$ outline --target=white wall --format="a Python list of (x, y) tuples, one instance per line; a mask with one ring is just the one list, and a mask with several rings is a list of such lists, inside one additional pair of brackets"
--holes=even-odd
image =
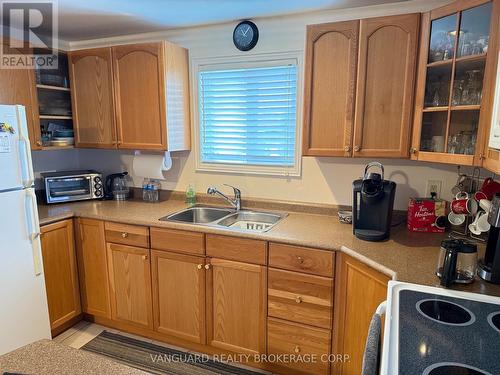
[[(304, 51), (305, 33), (305, 26), (309, 24), (423, 11), (433, 8), (448, 2), (444, 0), (425, 0), (345, 10), (325, 11), (291, 16), (267, 18), (255, 20), (260, 32), (260, 38), (257, 47), (249, 53), (240, 52), (232, 45), (232, 33), (235, 23), (183, 29), (115, 38), (70, 43), (72, 49), (77, 49), (116, 44), (166, 39), (179, 44), (189, 49), (191, 59), (196, 58), (231, 56), (244, 56), (271, 52)], [(302, 157), (302, 177), (294, 178), (243, 175), (195, 171), (194, 152), (173, 153), (174, 160), (172, 170), (165, 173), (166, 181), (162, 184), (165, 189), (185, 190), (189, 183), (194, 183), (197, 191), (204, 192), (209, 185), (220, 185), (225, 182), (240, 187), (244, 196), (305, 202), (351, 205), (351, 182), (362, 175), (367, 159)], [(443, 198), (451, 199), (450, 189), (456, 182), (456, 167), (452, 166), (392, 159), (381, 160), (386, 167), (386, 177), (398, 183), (395, 205), (397, 209), (406, 209), (408, 198), (412, 196), (424, 196), (427, 179), (443, 180)], [(94, 168), (107, 172), (126, 170), (131, 171), (133, 153), (101, 150), (77, 150), (78, 156), (77, 165), (82, 168)], [(47, 167), (36, 153), (35, 169)], [(142, 177), (133, 176), (136, 187), (141, 185)], [(74, 163), (73, 157), (68, 159), (68, 169), (73, 167), (69, 162)]]

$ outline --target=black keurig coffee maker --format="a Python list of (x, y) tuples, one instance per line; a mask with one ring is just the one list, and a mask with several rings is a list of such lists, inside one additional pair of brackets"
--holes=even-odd
[[(382, 241), (389, 238), (391, 225), (393, 207), (395, 196), (396, 183), (391, 181), (384, 180), (384, 169), (382, 164), (378, 162), (371, 162), (366, 166), (363, 179), (353, 181), (353, 205), (352, 209), (353, 225), (353, 232), (357, 238), (368, 241)], [(368, 170), (373, 167), (379, 167), (382, 173), (368, 173)]]
[(492, 207), (488, 216), (488, 221), (491, 225), (484, 259), (480, 259), (478, 263), (478, 275), (485, 280), (493, 283), (500, 284), (500, 193), (497, 193), (493, 198), (492, 203)]

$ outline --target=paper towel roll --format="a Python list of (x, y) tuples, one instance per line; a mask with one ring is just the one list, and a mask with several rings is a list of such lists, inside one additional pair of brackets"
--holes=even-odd
[(141, 154), (140, 152), (136, 152), (133, 159), (132, 168), (135, 176), (164, 180), (163, 171), (166, 171), (170, 169), (172, 165), (172, 160), (168, 151), (163, 154)]

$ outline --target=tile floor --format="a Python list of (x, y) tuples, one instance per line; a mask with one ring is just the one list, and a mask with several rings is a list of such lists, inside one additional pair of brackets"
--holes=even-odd
[[(158, 341), (131, 334), (85, 321), (80, 321), (80, 322), (54, 338), (54, 341), (74, 348), (79, 349), (98, 335), (104, 330), (147, 342), (185, 352), (190, 352), (187, 349), (168, 344)], [(231, 364), (232, 365), (267, 375), (272, 375), (272, 373), (257, 369), (242, 365)]]

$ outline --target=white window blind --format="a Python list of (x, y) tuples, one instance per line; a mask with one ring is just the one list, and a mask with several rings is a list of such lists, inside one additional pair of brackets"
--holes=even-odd
[(200, 150), (202, 163), (217, 163), (239, 165), (251, 165), (277, 167), (292, 167), (295, 163), (296, 133), (297, 66), (292, 64), (280, 66), (223, 70), (199, 71)]

